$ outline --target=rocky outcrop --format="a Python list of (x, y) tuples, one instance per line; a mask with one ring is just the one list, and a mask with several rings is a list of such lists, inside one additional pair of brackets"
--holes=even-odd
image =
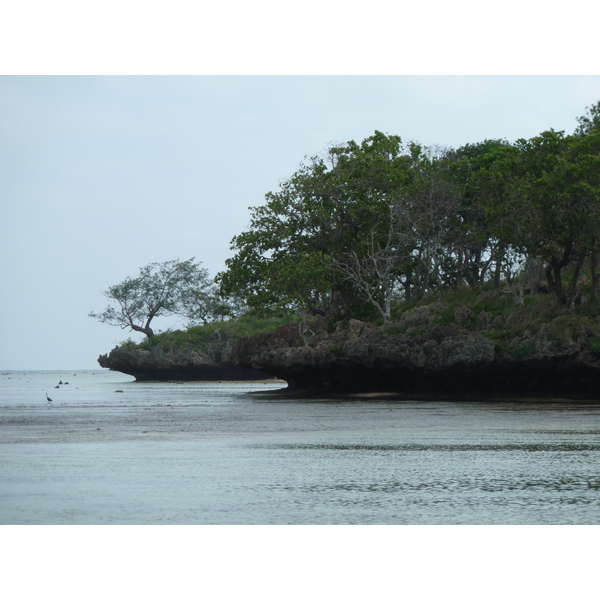
[[(345, 327), (338, 326), (335, 331), (327, 331), (326, 321), (317, 322), (304, 330), (294, 326), (238, 341), (233, 350), (232, 359), (237, 365), (271, 374), (288, 382), (289, 389), (321, 392), (383, 392), (451, 396), (548, 396), (596, 398), (600, 396), (600, 356), (590, 348), (591, 327), (585, 317), (574, 319), (561, 317), (542, 327), (535, 334), (527, 332), (498, 346), (489, 331), (467, 330), (460, 324), (473, 317), (464, 310), (455, 315), (451, 324), (440, 324), (440, 315), (449, 308), (439, 303), (407, 311), (399, 321), (378, 327), (354, 320)], [(484, 317), (474, 321), (488, 321)]]
[[(168, 349), (156, 342), (147, 349), (118, 347), (97, 359), (102, 367), (132, 375), (138, 380), (249, 380), (277, 378), (288, 382), (288, 391), (315, 394), (391, 393), (414, 397), (535, 397), (600, 398), (600, 319), (566, 314), (530, 327), (523, 313), (507, 311), (494, 315), (491, 292), (485, 292), (475, 305), (452, 308), (440, 302), (405, 311), (399, 319), (382, 326), (375, 326), (356, 320), (331, 326), (325, 318), (302, 326), (292, 325), (252, 337), (218, 336), (203, 344), (189, 344), (184, 348)], [(489, 313), (482, 309), (486, 300)]]
[(216, 353), (213, 345), (211, 354), (190, 350), (166, 351), (158, 346), (148, 350), (140, 349), (129, 350), (122, 347), (115, 347), (109, 354), (101, 355), (98, 359), (99, 364), (104, 368), (132, 375), (139, 381), (199, 381), (203, 380), (210, 381), (262, 380), (272, 377), (264, 373), (233, 364), (229, 358), (229, 353), (226, 348), (222, 348)]

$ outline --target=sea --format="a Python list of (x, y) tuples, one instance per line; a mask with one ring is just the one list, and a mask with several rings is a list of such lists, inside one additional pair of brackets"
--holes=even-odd
[(600, 521), (600, 402), (553, 399), (516, 399), (509, 401), (437, 401), (364, 397), (356, 399), (284, 397), (284, 382), (135, 382), (131, 376), (103, 370), (67, 371), (7, 371), (0, 373), (0, 525), (597, 525)]

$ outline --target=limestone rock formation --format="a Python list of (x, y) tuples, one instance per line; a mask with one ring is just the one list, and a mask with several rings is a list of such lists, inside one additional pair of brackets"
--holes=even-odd
[(600, 319), (564, 314), (530, 329), (518, 326), (519, 313), (493, 317), (484, 311), (460, 306), (454, 309), (443, 303), (439, 302), (405, 311), (399, 319), (378, 327), (355, 319), (332, 326), (325, 318), (303, 325), (291, 325), (250, 337), (232, 336), (226, 339), (216, 338), (208, 344), (175, 350), (157, 345), (148, 349), (118, 347), (99, 358), (100, 366), (132, 375), (139, 380), (249, 380), (276, 378), (286, 381), (290, 392), (299, 391), (310, 394), (393, 393), (411, 397), (456, 397), (477, 399), (484, 397), (527, 397), (600, 398)]
[[(600, 396), (600, 356), (589, 348), (589, 334), (585, 318), (578, 320), (579, 326), (569, 329), (569, 319), (562, 323), (555, 321), (541, 328), (535, 335), (528, 332), (511, 340), (503, 349), (481, 332), (467, 330), (457, 323), (442, 326), (438, 317), (447, 307), (439, 303), (407, 311), (399, 321), (378, 327), (355, 320), (328, 333), (326, 320), (312, 324), (308, 335), (294, 326), (238, 341), (233, 350), (232, 359), (240, 366), (270, 373), (288, 382), (289, 390), (305, 390), (317, 393), (340, 392), (390, 392), (434, 396), (546, 396), (591, 398)], [(469, 317), (465, 310), (455, 319), (462, 322)]]
[(139, 381), (149, 380), (162, 381), (172, 380), (177, 381), (219, 381), (264, 380), (272, 377), (248, 368), (234, 365), (229, 359), (228, 352), (221, 352), (214, 356), (204, 353), (187, 350), (175, 351), (165, 351), (159, 347), (155, 347), (149, 350), (139, 349), (130, 350), (117, 346), (109, 354), (101, 355), (98, 359), (100, 366), (111, 370), (125, 373), (133, 376)]

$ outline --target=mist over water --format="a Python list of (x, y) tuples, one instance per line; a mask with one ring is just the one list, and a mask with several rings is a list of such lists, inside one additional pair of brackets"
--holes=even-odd
[(255, 382), (137, 383), (125, 375), (105, 371), (57, 372), (7, 372), (0, 374), (0, 524), (566, 524), (597, 524), (600, 520), (600, 404), (580, 402), (440, 402), (371, 400), (351, 401), (278, 398), (254, 393), (283, 388), (284, 384)]

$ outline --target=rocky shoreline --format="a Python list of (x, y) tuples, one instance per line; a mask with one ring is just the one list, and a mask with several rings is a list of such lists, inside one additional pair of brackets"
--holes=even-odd
[(148, 350), (138, 349), (130, 350), (120, 347), (115, 347), (110, 353), (99, 356), (98, 363), (104, 368), (124, 373), (135, 377), (136, 381), (249, 381), (271, 379), (269, 375), (247, 368), (235, 365), (229, 360), (211, 359), (207, 354), (187, 351), (177, 352), (166, 352), (159, 347)]
[(234, 349), (234, 360), (236, 364), (270, 373), (288, 382), (289, 390), (326, 391), (352, 393), (368, 392), (454, 396), (523, 396), (579, 398), (594, 398), (600, 396), (600, 357), (587, 350), (581, 339), (571, 339), (569, 343), (553, 344), (544, 330), (527, 340), (513, 339), (514, 348), (527, 344), (533, 351), (519, 358), (499, 350), (493, 341), (479, 333), (466, 331), (455, 325), (430, 325), (416, 333), (417, 322), (399, 334), (395, 323), (387, 327), (374, 327), (359, 321), (351, 321), (347, 329), (339, 329), (331, 334), (313, 329), (314, 336), (307, 345), (293, 328), (240, 341)]
[(585, 317), (560, 317), (542, 326), (534, 333), (527, 331), (499, 344), (490, 335), (490, 319), (480, 317), (478, 330), (469, 330), (459, 323), (465, 319), (465, 306), (458, 309), (454, 323), (440, 324), (440, 316), (449, 308), (440, 302), (406, 311), (399, 320), (378, 327), (355, 319), (330, 331), (327, 319), (318, 320), (303, 328), (293, 324), (267, 333), (232, 341), (223, 355), (195, 352), (165, 353), (158, 347), (151, 350), (126, 350), (118, 348), (98, 359), (101, 366), (133, 375), (139, 380), (246, 380), (276, 378), (288, 383), (287, 393), (302, 393), (312, 395), (392, 394), (433, 397), (550, 397), (594, 399), (600, 397), (600, 354), (591, 342), (598, 333), (598, 325)]

